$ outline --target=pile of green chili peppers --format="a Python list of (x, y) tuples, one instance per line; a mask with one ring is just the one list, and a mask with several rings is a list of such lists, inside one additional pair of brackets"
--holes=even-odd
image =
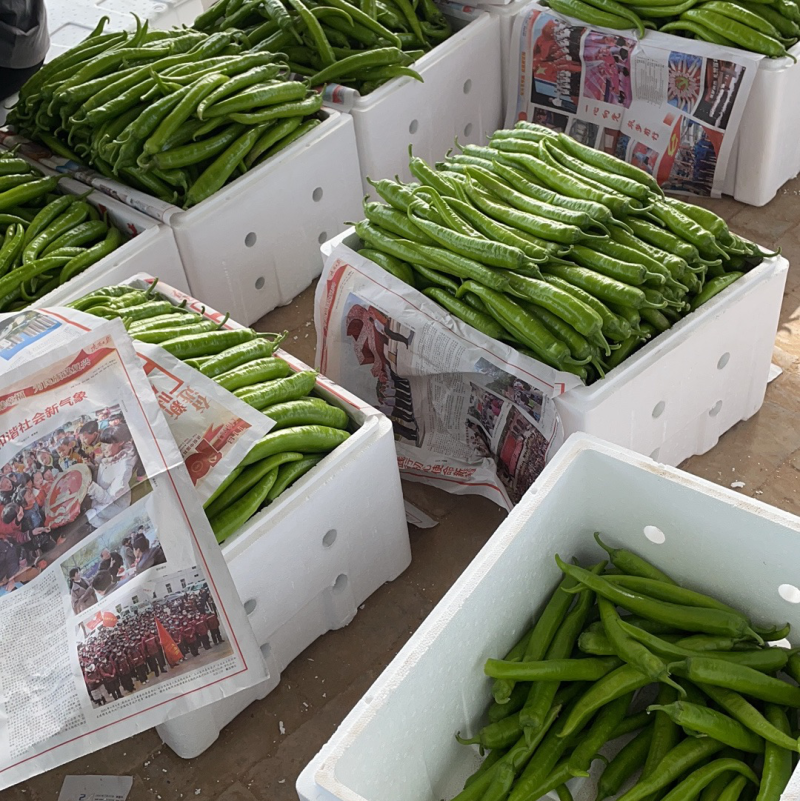
[(775, 58), (786, 57), (797, 59), (785, 49), (800, 41), (800, 7), (794, 0), (668, 0), (546, 0), (548, 6), (558, 12), (595, 25), (622, 30), (636, 28), (642, 37), (646, 28), (674, 33), (720, 45), (743, 49)]
[(289, 487), (319, 463), (323, 458), (350, 437), (350, 419), (344, 410), (315, 395), (317, 373), (310, 370), (296, 371), (274, 353), (286, 335), (261, 334), (249, 328), (226, 329), (227, 316), (221, 321), (214, 321), (171, 301), (155, 292), (156, 280), (146, 290), (124, 285), (101, 288), (69, 304), (71, 308), (106, 319), (121, 319), (133, 340), (158, 345), (183, 362), (196, 369), (247, 404), (261, 411), (276, 423), (269, 433), (258, 442), (205, 503), (204, 508), (217, 541), (221, 543), (234, 534), (261, 509), (273, 502)]
[(636, 167), (535, 124), (520, 121), (514, 129), (497, 131), (486, 146), (468, 145), (433, 168), (412, 154), (410, 168), (416, 183), (382, 180), (371, 183), (386, 204), (364, 201), (365, 219), (356, 225), (364, 255), (477, 330), (551, 366), (578, 375), (587, 385), (617, 366), (652, 337), (666, 330), (761, 262), (765, 254), (757, 246), (731, 233), (723, 220), (708, 210), (664, 196), (653, 177)]
[(561, 801), (573, 799), (567, 783), (578, 777), (588, 777), (593, 761), (604, 760), (594, 797), (599, 801), (615, 796), (620, 801), (745, 801), (778, 801), (789, 780), (800, 748), (796, 723), (800, 704), (800, 653), (769, 644), (788, 637), (790, 625), (767, 630), (755, 627), (745, 614), (707, 595), (687, 589), (632, 551), (610, 547), (595, 534), (614, 568), (606, 571), (606, 560), (588, 569), (556, 559), (563, 577), (531, 628), (502, 659), (488, 659), (483, 672), (494, 680), (487, 724), (468, 740), (457, 735), (459, 742), (480, 747), (487, 756), (453, 801), (535, 801), (555, 791)]
[(9, 312), (24, 308), (105, 257), (126, 241), (126, 237), (82, 197), (58, 193), (58, 177), (46, 177), (12, 152), (0, 154), (0, 312)]
[(263, 51), (284, 53), (293, 72), (307, 77), (311, 87), (333, 82), (357, 89), (363, 96), (392, 79), (403, 75), (422, 80), (419, 74), (410, 67), (425, 51), (448, 38), (452, 32), (451, 25), (432, 0), (283, 0), (219, 0), (195, 20), (194, 28), (208, 32), (241, 29), (254, 52)]
[(103, 33), (103, 20), (85, 41), (49, 62), (21, 88), (19, 100), (7, 117), (10, 126), (61, 156), (94, 167), (103, 174), (188, 209), (218, 191), (227, 182), (254, 167), (320, 124), (321, 95), (312, 91), (306, 81), (292, 80), (283, 56), (265, 50), (247, 51), (245, 34), (233, 29), (209, 35), (195, 30), (148, 31), (146, 22), (133, 33)]

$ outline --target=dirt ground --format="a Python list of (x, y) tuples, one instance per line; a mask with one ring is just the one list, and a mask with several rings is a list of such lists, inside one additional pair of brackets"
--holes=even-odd
[[(406, 485), (407, 498), (439, 522), (432, 530), (411, 529), (413, 562), (404, 574), (372, 595), (350, 625), (321, 637), (285, 670), (278, 688), (262, 701), (252, 705), (223, 731), (218, 741), (198, 759), (183, 761), (162, 744), (153, 729), (1, 793), (0, 801), (55, 801), (65, 774), (109, 774), (134, 776), (131, 801), (190, 798), (205, 801), (296, 801), (295, 778), (496, 529), (505, 515), (492, 502), (473, 496), (453, 496), (421, 485)], [(784, 372), (769, 385), (763, 407), (755, 416), (729, 430), (711, 452), (691, 458), (681, 466), (687, 471), (725, 486), (743, 480), (742, 493), (800, 515), (800, 242), (800, 179), (788, 183), (772, 202), (763, 208), (751, 208), (727, 198), (703, 203), (727, 219), (733, 230), (771, 248), (779, 245), (792, 265), (787, 282), (773, 360)], [(312, 365), (315, 343), (312, 319), (313, 287), (290, 304), (267, 315), (257, 326), (262, 331), (290, 330), (285, 349)]]

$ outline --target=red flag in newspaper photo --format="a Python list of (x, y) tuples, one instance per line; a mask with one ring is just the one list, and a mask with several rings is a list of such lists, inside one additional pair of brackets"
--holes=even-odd
[(170, 667), (174, 667), (182, 661), (183, 655), (179, 648), (169, 633), (157, 617), (155, 621), (160, 643)]

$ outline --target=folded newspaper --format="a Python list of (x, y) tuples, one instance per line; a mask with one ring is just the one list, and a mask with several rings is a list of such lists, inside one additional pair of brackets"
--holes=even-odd
[(485, 335), (453, 317), (438, 305), (353, 250), (359, 238), (353, 233), (343, 235), (327, 259), (316, 293), (317, 369), (381, 411), (393, 422), (399, 466), (404, 478), (431, 484), (457, 494), (478, 493), (509, 510), (517, 503), (563, 440), (563, 428), (552, 398), (581, 383), (577, 376), (557, 371)]
[(263, 660), (221, 552), (202, 511), (202, 503), (270, 423), (220, 394), (216, 385), (184, 367), (162, 350), (137, 344), (138, 354), (120, 321), (103, 321), (66, 308), (0, 315), (0, 679), (0, 789), (255, 684), (265, 678)]
[(641, 40), (634, 31), (611, 31), (572, 19), (532, 2), (516, 15), (511, 36), (506, 94), (507, 104), (506, 128), (523, 119), (565, 132), (582, 143), (608, 152), (651, 173), (666, 191), (719, 196), (735, 152), (736, 135), (762, 55), (652, 31)]

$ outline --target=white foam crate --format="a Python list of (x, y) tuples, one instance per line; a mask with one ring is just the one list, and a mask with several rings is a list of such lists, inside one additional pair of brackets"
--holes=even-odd
[(106, 30), (134, 29), (136, 23), (132, 15), (137, 14), (141, 20), (150, 22), (150, 27), (163, 29), (183, 25), (191, 26), (195, 18), (203, 9), (203, 3), (198, 0), (47, 0), (47, 18), (51, 46), (46, 60), (50, 60), (85, 39), (103, 16), (109, 17)]
[(705, 453), (717, 444), (720, 436), (737, 423), (750, 417), (760, 409), (765, 395), (784, 288), (789, 264), (780, 256), (765, 261), (663, 335), (656, 337), (603, 379), (588, 387), (579, 386), (556, 398), (556, 403), (566, 434), (584, 431), (674, 466), (693, 455)]
[[(691, 456), (708, 452), (728, 429), (756, 413), (762, 405), (769, 376), (774, 341), (789, 264), (781, 256), (769, 258), (696, 311), (653, 339), (602, 379), (589, 386), (579, 386), (554, 398), (566, 434), (585, 432), (652, 457), (665, 464), (676, 465)], [(324, 259), (340, 244), (357, 251), (362, 243), (352, 227), (321, 247)]]
[[(145, 271), (159, 275), (167, 283), (183, 291), (188, 290), (187, 280), (172, 232), (167, 226), (163, 225), (120, 202), (98, 191), (92, 191), (86, 200), (103, 212), (107, 211), (111, 222), (132, 236), (130, 240), (95, 264), (35, 302), (36, 306), (47, 307), (66, 303), (100, 287), (120, 283), (138, 273)], [(86, 193), (86, 185), (73, 179), (64, 177), (59, 183), (61, 190), (76, 195)]]
[(375, 193), (365, 178), (379, 179), (399, 175), (404, 181), (411, 177), (408, 167), (408, 145), (412, 144), (415, 154), (432, 164), (453, 147), (455, 136), (463, 143), (485, 143), (485, 136), (500, 127), (504, 108), (500, 69), (499, 22), (480, 10), (470, 9), (473, 19), (468, 22), (455, 14), (463, 7), (441, 3), (442, 10), (460, 30), (420, 58), (412, 67), (423, 77), (424, 84), (409, 77), (396, 78), (363, 97), (359, 97), (352, 106), (331, 106), (345, 112), (353, 119), (364, 194)]
[(290, 302), (322, 272), (319, 244), (344, 228), (344, 221), (360, 217), (362, 190), (359, 181), (359, 165), (352, 118), (335, 112), (327, 112), (322, 124), (258, 167), (250, 171), (188, 211), (177, 210), (169, 219), (193, 295), (231, 313), (232, 318), (249, 325), (276, 307)]
[[(262, 652), (269, 678), (260, 684), (156, 727), (164, 742), (182, 758), (193, 758), (211, 746), (225, 726), (253, 701), (263, 698), (279, 684), (281, 672), (299, 654), (325, 632), (345, 626), (353, 619), (359, 606), (383, 584), (396, 578), (410, 565), (411, 552), (391, 423), (385, 416), (324, 377), (317, 378), (317, 394), (346, 411), (357, 428), (350, 438), (327, 456), (287, 492), (251, 520), (222, 545), (222, 551)], [(166, 281), (159, 281), (159, 289), (209, 316), (220, 316), (218, 312), (187, 294), (171, 293)], [(277, 352), (297, 370), (312, 369), (281, 349)], [(240, 327), (231, 320), (226, 327)]]
[[(800, 623), (800, 607), (782, 599), (779, 586), (797, 583), (796, 563), (800, 556), (800, 519), (755, 500), (586, 435), (571, 437), (475, 559), (338, 728), (335, 734), (299, 776), (297, 790), (301, 801), (432, 801), (455, 796), (478, 763), (477, 752), (454, 741), (457, 730), (469, 736), (483, 724), (491, 683), (481, 670), (486, 659), (506, 652), (530, 625), (531, 615), (543, 606), (559, 577), (553, 554), (594, 562), (606, 555), (593, 543), (592, 532), (603, 531), (610, 544), (635, 550), (690, 587), (701, 589), (747, 612), (757, 623)], [(594, 798), (593, 780), (578, 779), (569, 783), (577, 801)], [(782, 799), (797, 799), (800, 774), (797, 770)], [(661, 532), (664, 544), (657, 544), (645, 535), (646, 527), (655, 541)]]
[[(373, 409), (344, 406), (361, 424), (361, 429), (296, 484), (291, 492), (251, 521), (222, 547), (224, 556), (262, 651), (270, 679), (260, 685), (156, 727), (163, 741), (182, 758), (193, 758), (213, 744), (223, 727), (253, 701), (264, 697), (279, 684), (281, 673), (296, 656), (327, 631), (345, 626), (355, 617), (358, 607), (384, 583), (397, 577), (410, 564), (411, 556), (391, 422)], [(353, 397), (334, 386), (332, 400)]]
[[(800, 66), (788, 58), (776, 59), (764, 58), (760, 63), (736, 137), (736, 158), (732, 158), (723, 192), (733, 195), (735, 199), (753, 206), (763, 206), (771, 200), (785, 183), (800, 173), (800, 138), (789, 133), (797, 130), (800, 123)], [(800, 43), (789, 49), (796, 58), (800, 56)]]

